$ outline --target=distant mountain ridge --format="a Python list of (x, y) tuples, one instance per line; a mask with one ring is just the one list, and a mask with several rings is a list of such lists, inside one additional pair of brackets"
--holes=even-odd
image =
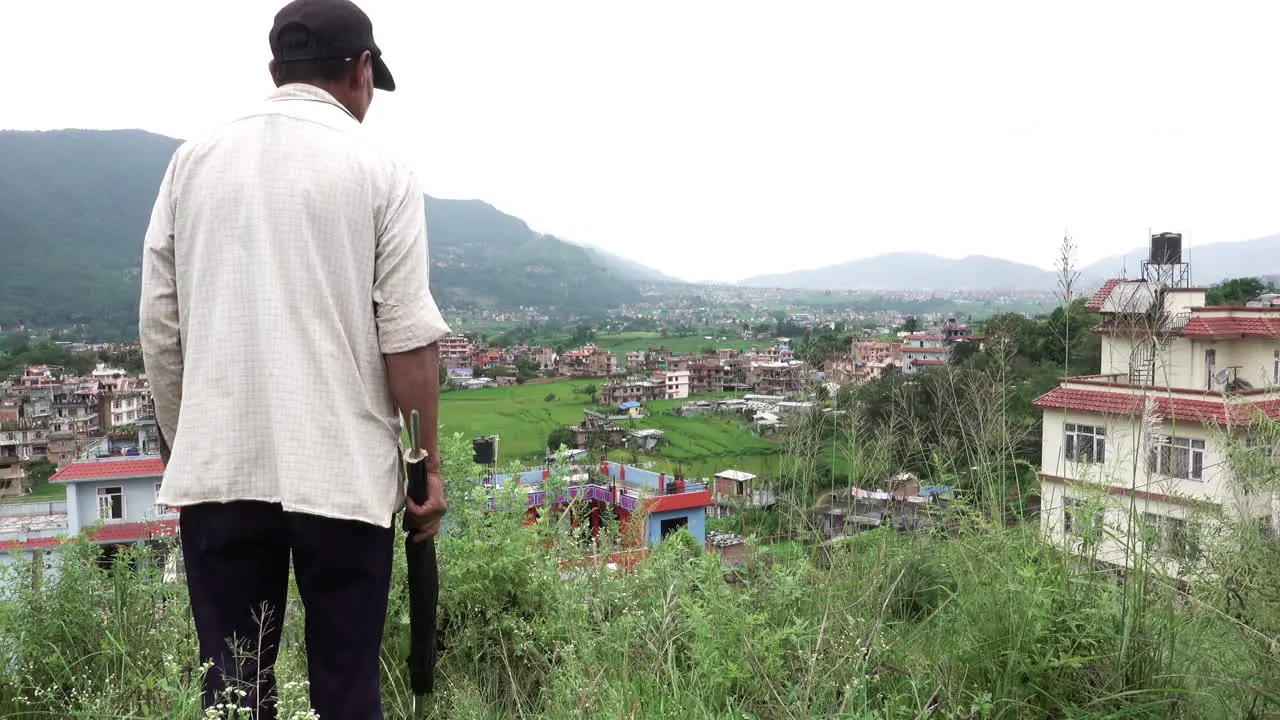
[[(1250, 240), (1193, 244), (1188, 236), (1183, 239), (1183, 260), (1190, 265), (1192, 284), (1199, 286), (1207, 286), (1235, 277), (1258, 277), (1280, 275), (1280, 233)], [(1141, 246), (1120, 255), (1107, 257), (1083, 268), (1081, 272), (1102, 278), (1120, 277), (1124, 274), (1131, 278), (1140, 277), (1142, 261), (1148, 257), (1149, 249)]]
[(599, 263), (612, 271), (620, 277), (634, 282), (660, 284), (684, 284), (684, 281), (664, 273), (656, 269), (599, 248), (591, 246), (583, 246), (594, 255)]
[[(830, 289), (902, 291), (916, 289), (966, 291), (1054, 291), (1059, 280), (1055, 272), (1026, 264), (978, 255), (955, 259), (920, 252), (897, 252), (814, 269), (751, 277), (737, 284), (745, 286), (816, 290)], [(1280, 233), (1252, 240), (1184, 246), (1184, 260), (1190, 264), (1192, 283), (1207, 286), (1235, 277), (1260, 277), (1280, 275)], [(1078, 285), (1083, 288), (1097, 286), (1106, 279), (1126, 275), (1131, 278), (1140, 277), (1141, 261), (1148, 256), (1148, 248), (1136, 248), (1124, 254), (1110, 257), (1079, 267)]]
[(1053, 272), (1022, 263), (978, 255), (955, 259), (919, 252), (896, 252), (820, 268), (752, 277), (739, 282), (743, 286), (822, 290), (829, 289), (897, 291), (919, 289), (944, 290), (1023, 290), (1052, 289), (1057, 281)]
[[(109, 325), (130, 336), (136, 328), (141, 244), (159, 182), (179, 140), (142, 131), (57, 130), (36, 132), (0, 131), (0, 258), (0, 328), (20, 322), (38, 327), (85, 323)], [(479, 200), (451, 200), (426, 197), (432, 286), (440, 303), (500, 309), (538, 307), (565, 314), (592, 313), (639, 297), (638, 284), (656, 270), (533, 231), (526, 223)]]

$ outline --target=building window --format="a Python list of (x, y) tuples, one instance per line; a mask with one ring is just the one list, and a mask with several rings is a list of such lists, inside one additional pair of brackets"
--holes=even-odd
[(1192, 538), (1187, 520), (1153, 513), (1143, 513), (1143, 550), (1149, 554), (1158, 555), (1177, 560), (1190, 560), (1198, 554), (1198, 548)]
[(1067, 422), (1065, 429), (1064, 455), (1066, 460), (1070, 462), (1087, 463), (1105, 463), (1105, 428), (1096, 426), (1082, 425)]
[(673, 533), (688, 527), (689, 521), (688, 517), (682, 516), (680, 517), (665, 519), (660, 521), (660, 534), (663, 539)]
[(157, 517), (167, 515), (172, 513), (172, 509), (168, 506), (159, 502), (158, 499), (162, 486), (162, 482), (156, 482), (154, 486), (155, 498), (158, 498), (154, 504), (154, 512)]
[(1153, 474), (1182, 479), (1203, 480), (1205, 441), (1195, 439), (1163, 436), (1159, 436), (1153, 439), (1148, 460), (1148, 470)]
[(1210, 348), (1205, 351), (1206, 385), (1206, 389), (1213, 390), (1214, 378), (1216, 371), (1216, 349)]
[(113, 487), (102, 487), (97, 489), (97, 500), (100, 519), (108, 521), (123, 520), (125, 516), (124, 511), (124, 495), (122, 487), (115, 486)]
[(1273, 351), (1273, 385), (1280, 385), (1280, 349), (1278, 349)]
[[(1277, 457), (1280, 453), (1278, 447), (1262, 444), (1256, 436), (1250, 435), (1245, 438), (1244, 445), (1244, 453), (1241, 463), (1241, 467), (1233, 468), (1239, 477), (1250, 479), (1262, 479), (1269, 475), (1276, 467)], [(1244, 491), (1248, 494), (1248, 487)]]

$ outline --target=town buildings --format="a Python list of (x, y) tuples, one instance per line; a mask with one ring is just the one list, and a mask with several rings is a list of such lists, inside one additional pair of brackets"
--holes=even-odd
[(472, 345), (466, 336), (453, 335), (439, 341), (439, 351), (441, 360), (449, 367), (457, 367), (465, 364), (469, 367), (472, 360)]
[(690, 370), (669, 370), (654, 372), (653, 382), (661, 386), (664, 399), (682, 399), (690, 396)]
[(1101, 374), (1069, 378), (1034, 402), (1044, 410), (1042, 443), (1041, 514), (1043, 530), (1069, 551), (1087, 554), (1114, 565), (1131, 566), (1140, 551), (1172, 573), (1187, 575), (1195, 560), (1197, 544), (1213, 534), (1199, 532), (1198, 526), (1216, 514), (1274, 527), (1280, 522), (1275, 496), (1249, 483), (1250, 458), (1271, 462), (1275, 448), (1257, 436), (1260, 419), (1280, 420), (1280, 307), (1205, 307), (1206, 289), (1190, 286), (1188, 265), (1181, 261), (1180, 235), (1153, 236), (1151, 253), (1138, 280), (1117, 279), (1107, 282), (1087, 306), (1101, 315)]
[(0, 506), (0, 564), (11, 562), (15, 556), (21, 561), (40, 562), (47, 553), (55, 552), (65, 540), (90, 529), (89, 542), (110, 547), (155, 541), (177, 534), (177, 511), (156, 502), (164, 467), (158, 455), (141, 455), (137, 448), (158, 449), (151, 445), (145, 429), (132, 449), (135, 454), (80, 460), (67, 464), (52, 477), (51, 482), (65, 486), (65, 498), (51, 502)]
[(613, 462), (602, 462), (597, 466), (574, 466), (569, 470), (565, 492), (557, 497), (548, 497), (549, 493), (541, 487), (551, 478), (551, 470), (534, 470), (514, 475), (501, 475), (484, 478), (483, 484), (497, 489), (517, 482), (526, 493), (528, 522), (534, 522), (542, 512), (555, 512), (564, 517), (569, 503), (575, 501), (575, 511), (567, 514), (569, 526), (588, 530), (590, 539), (595, 539), (609, 521), (618, 523), (624, 548), (637, 549), (655, 545), (672, 532), (687, 531), (700, 548), (706, 543), (705, 519), (707, 506), (711, 504), (711, 494), (706, 484)]
[[(0, 463), (10, 469), (0, 471), (0, 475), (15, 475), (21, 470), (21, 462), (47, 459), (61, 468), (113, 432), (133, 433), (136, 425), (152, 413), (149, 385), (144, 377), (131, 377), (123, 370), (100, 365), (87, 377), (68, 376), (63, 369), (49, 366), (29, 366), (23, 372), (0, 385)], [(28, 484), (24, 478), (8, 477), (0, 479), (0, 494), (21, 494)], [(12, 469), (15, 463), (3, 461), (8, 458), (17, 458), (19, 471)]]

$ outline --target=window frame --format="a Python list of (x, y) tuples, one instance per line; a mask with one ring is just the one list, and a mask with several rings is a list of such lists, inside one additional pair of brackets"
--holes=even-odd
[[(1088, 425), (1077, 423), (1064, 423), (1063, 457), (1066, 461), (1079, 464), (1104, 464), (1106, 460), (1106, 427), (1101, 425)], [(1089, 445), (1089, 451), (1085, 451), (1083, 445)]]
[[(98, 511), (98, 519), (108, 523), (123, 522), (127, 518), (126, 497), (124, 485), (115, 486), (101, 486), (96, 489), (96, 496)], [(119, 517), (108, 517), (106, 511), (111, 507), (109, 499), (105, 505), (104, 500), (119, 496)]]
[(173, 508), (159, 502), (158, 498), (162, 485), (162, 481), (158, 481), (154, 483), (153, 510), (158, 518), (173, 514)]
[(1192, 536), (1190, 523), (1187, 519), (1150, 512), (1142, 512), (1143, 530), (1142, 534), (1143, 552), (1183, 562), (1194, 559), (1199, 553), (1199, 549)]
[[(1161, 435), (1154, 438), (1150, 445), (1147, 466), (1151, 474), (1170, 478), (1204, 482), (1205, 455), (1207, 451), (1206, 440), (1181, 436)], [(1180, 457), (1185, 451), (1185, 458)]]

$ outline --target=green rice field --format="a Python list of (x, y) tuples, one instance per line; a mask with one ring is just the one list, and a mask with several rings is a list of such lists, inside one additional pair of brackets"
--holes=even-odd
[[(582, 379), (477, 390), (460, 390), (444, 394), (441, 400), (440, 421), (442, 434), (461, 433), (468, 438), (486, 435), (499, 435), (499, 462), (504, 465), (517, 459), (535, 463), (543, 460), (547, 435), (558, 426), (577, 424), (581, 419), (583, 409), (592, 406), (586, 395), (575, 395), (572, 388), (600, 382)], [(768, 476), (778, 467), (775, 443), (754, 436), (743, 421), (712, 415), (694, 418), (682, 418), (664, 414), (664, 410), (679, 406), (684, 400), (648, 402), (649, 416), (624, 423), (633, 425), (635, 429), (656, 428), (665, 432), (665, 441), (656, 455), (639, 455), (640, 462), (656, 461), (655, 471), (668, 472), (682, 471), (689, 477), (709, 476), (726, 469), (737, 469)], [(632, 462), (631, 451), (615, 449), (613, 459)], [(555, 394), (554, 401), (546, 401), (547, 394)]]

